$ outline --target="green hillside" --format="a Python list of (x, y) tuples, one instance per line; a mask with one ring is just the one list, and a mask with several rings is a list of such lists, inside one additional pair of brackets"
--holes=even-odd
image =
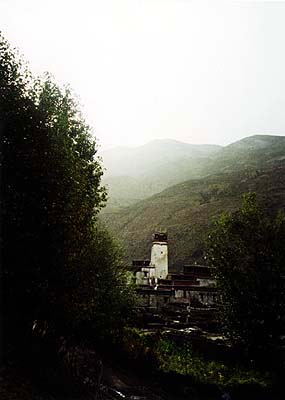
[(198, 179), (188, 181), (171, 187), (149, 198), (129, 207), (118, 210), (106, 210), (101, 217), (122, 243), (126, 251), (126, 260), (129, 264), (133, 258), (146, 258), (150, 257), (151, 235), (156, 229), (167, 229), (169, 238), (169, 260), (171, 270), (178, 269), (184, 263), (195, 261), (200, 261), (203, 254), (203, 242), (214, 218), (227, 211), (232, 211), (240, 207), (242, 194), (251, 190), (258, 194), (258, 200), (269, 212), (275, 212), (279, 209), (285, 210), (285, 161), (274, 159), (273, 163), (264, 162), (265, 168), (259, 169), (249, 169), (227, 173), (221, 173)]
[(265, 168), (268, 166), (281, 162), (285, 159), (285, 136), (255, 135), (242, 139), (223, 148), (205, 162), (200, 171), (201, 176), (205, 176), (211, 174), (225, 172), (229, 173), (234, 171), (255, 168)]
[(133, 149), (120, 148), (107, 151), (103, 155), (107, 171), (104, 180), (109, 192), (109, 201), (107, 209), (116, 209), (133, 204), (178, 183), (192, 179), (201, 178), (217, 173), (231, 173), (241, 170), (256, 168), (266, 168), (282, 161), (285, 157), (285, 136), (255, 135), (236, 142), (225, 147), (210, 145), (193, 145), (171, 140), (159, 140), (151, 142), (146, 145)]

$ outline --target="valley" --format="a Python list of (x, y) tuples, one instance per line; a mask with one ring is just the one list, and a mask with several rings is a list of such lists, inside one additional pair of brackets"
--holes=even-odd
[(125, 263), (130, 264), (133, 258), (148, 258), (152, 232), (158, 230), (167, 230), (169, 241), (169, 262), (170, 270), (176, 271), (181, 269), (183, 264), (196, 261), (205, 263), (204, 256), (205, 242), (209, 230), (218, 216), (225, 212), (232, 212), (241, 206), (243, 194), (250, 191), (256, 192), (258, 201), (268, 212), (273, 213), (280, 209), (285, 211), (285, 138), (276, 136), (253, 136), (223, 148), (211, 155), (196, 167), (197, 175), (203, 175), (169, 187), (162, 191), (130, 205), (126, 202), (126, 207), (111, 207), (117, 197), (111, 198), (111, 205), (102, 212), (101, 218), (108, 227), (121, 243), (125, 251)]

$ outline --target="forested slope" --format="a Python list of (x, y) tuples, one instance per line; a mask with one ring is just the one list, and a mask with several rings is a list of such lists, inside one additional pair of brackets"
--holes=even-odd
[(281, 160), (270, 163), (263, 162), (264, 168), (260, 169), (249, 168), (229, 173), (214, 174), (205, 178), (187, 181), (169, 188), (143, 201), (118, 211), (105, 211), (102, 217), (107, 225), (122, 243), (126, 252), (126, 262), (130, 263), (133, 258), (150, 257), (151, 235), (156, 229), (167, 229), (169, 239), (169, 260), (171, 269), (179, 269), (182, 264), (191, 261), (200, 261), (203, 256), (203, 242), (214, 219), (222, 213), (234, 210), (241, 206), (241, 200), (243, 193), (251, 191), (256, 192), (258, 201), (270, 212), (274, 213), (279, 209), (285, 209), (285, 163)]

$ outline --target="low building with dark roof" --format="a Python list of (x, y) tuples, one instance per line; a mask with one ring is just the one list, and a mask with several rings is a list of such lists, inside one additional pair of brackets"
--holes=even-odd
[(213, 307), (218, 299), (218, 295), (214, 275), (214, 269), (207, 266), (193, 264), (183, 266), (180, 273), (168, 273), (168, 260), (167, 233), (154, 233), (150, 260), (134, 260), (131, 268), (133, 272), (137, 288), (137, 292), (141, 297), (143, 306), (158, 308), (167, 306), (169, 304), (185, 304), (189, 307), (194, 306), (209, 307)]

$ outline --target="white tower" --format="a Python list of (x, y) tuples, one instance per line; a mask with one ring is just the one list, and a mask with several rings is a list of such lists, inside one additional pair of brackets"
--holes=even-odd
[(154, 233), (153, 238), (151, 253), (151, 265), (154, 266), (155, 270), (155, 278), (160, 279), (166, 279), (166, 278), (168, 274), (168, 251), (167, 234), (165, 233)]

